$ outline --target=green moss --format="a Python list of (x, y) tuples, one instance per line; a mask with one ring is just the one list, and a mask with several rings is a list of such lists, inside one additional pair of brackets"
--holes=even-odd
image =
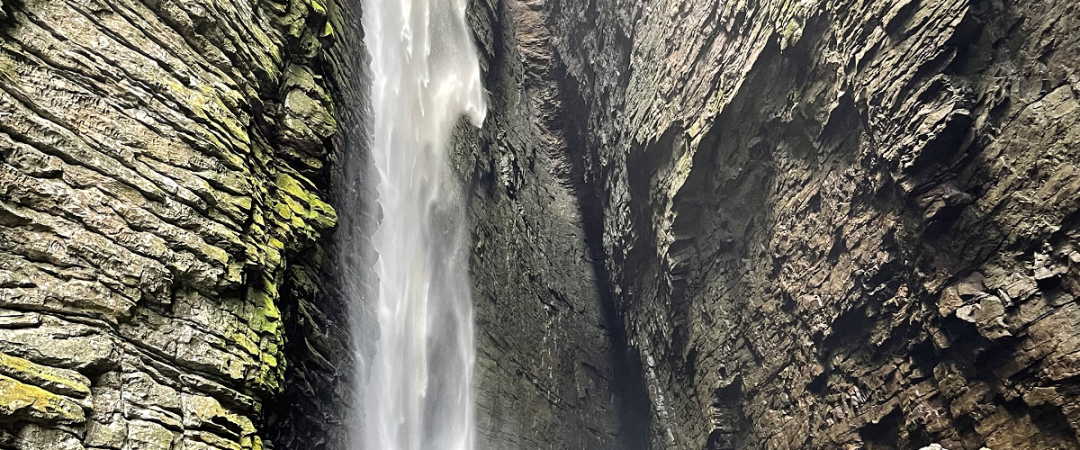
[(307, 199), (310, 195), (300, 184), (296, 179), (286, 174), (278, 174), (275, 180), (275, 185), (281, 190), (298, 199)]
[(283, 201), (279, 201), (271, 200), (272, 205), (271, 205), (275, 213), (283, 219), (289, 222), (293, 217), (293, 213), (291, 208)]
[(275, 367), (278, 365), (278, 361), (276, 357), (272, 353), (268, 352), (263, 352), (260, 356), (262, 362), (271, 367)]
[(309, 203), (311, 215), (308, 217), (316, 224), (318, 229), (327, 229), (333, 227), (337, 224), (338, 218), (336, 211), (332, 206), (324, 202), (320, 199), (313, 197)]
[(323, 1), (317, 0), (311, 0), (310, 2), (311, 8), (313, 13), (321, 17), (327, 17), (327, 9)]
[(267, 256), (266, 253), (261, 246), (249, 241), (245, 243), (245, 257), (248, 263), (254, 265), (264, 265)]
[(255, 208), (252, 213), (252, 222), (256, 225), (261, 227), (265, 226), (265, 219), (262, 212), (260, 208)]
[(275, 298), (268, 293), (262, 290), (251, 288), (249, 290), (248, 300), (253, 307), (253, 316), (249, 319), (255, 319), (259, 318), (268, 319), (271, 321), (277, 321), (281, 318), (280, 313), (275, 303)]
[(263, 253), (266, 257), (266, 262), (272, 266), (277, 266), (281, 264), (282, 259), (280, 251), (272, 247), (262, 247)]
[(283, 200), (289, 207), (296, 216), (307, 217), (309, 213), (307, 208), (302, 204), (293, 198), (289, 197), (284, 197)]
[(35, 386), (23, 383), (5, 376), (0, 376), (0, 415), (47, 423), (70, 424), (77, 424), (85, 422), (85, 415), (81, 407), (73, 401)]
[(243, 331), (230, 329), (225, 332), (225, 337), (235, 345), (241, 348), (248, 353), (256, 356), (260, 355), (260, 350), (258, 345), (248, 334)]
[(292, 217), (290, 225), (297, 231), (301, 232), (307, 236), (308, 238), (313, 240), (315, 237), (314, 230), (309, 227), (302, 217), (294, 214)]
[(241, 437), (240, 441), (240, 445), (243, 449), (248, 450), (263, 450), (264, 446), (262, 440), (256, 434), (251, 436), (245, 436)]
[(8, 376), (16, 380), (44, 388), (57, 393), (82, 397), (90, 396), (90, 391), (87, 380), (81, 375), (75, 372), (61, 369), (57, 369), (39, 365), (23, 359), (0, 353), (0, 374)]
[(214, 246), (204, 244), (200, 246), (201, 252), (212, 260), (216, 261), (225, 266), (229, 261), (229, 254), (224, 250)]
[[(310, 222), (315, 231), (330, 228), (336, 225), (338, 217), (334, 208), (322, 200), (316, 195), (303, 188), (298, 180), (286, 174), (279, 174), (275, 181), (275, 185), (281, 190), (288, 194), (292, 199), (284, 199), (289, 207), (289, 213), (286, 214), (283, 210), (279, 211), (279, 215), (286, 219), (292, 219), (297, 214)], [(293, 222), (294, 227), (307, 228), (305, 223)], [(297, 202), (291, 201), (294, 198)]]

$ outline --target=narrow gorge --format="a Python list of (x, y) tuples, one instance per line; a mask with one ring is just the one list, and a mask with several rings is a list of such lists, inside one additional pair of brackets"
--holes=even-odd
[(1080, 4), (1070, 0), (165, 0), (0, 0), (0, 450), (208, 450), (819, 449), (1080, 450), (1080, 270), (1080, 169)]

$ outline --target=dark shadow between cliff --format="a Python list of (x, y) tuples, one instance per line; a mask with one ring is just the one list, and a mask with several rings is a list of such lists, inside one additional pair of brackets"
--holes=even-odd
[(625, 327), (625, 313), (617, 303), (606, 253), (603, 242), (605, 218), (599, 177), (586, 172), (586, 161), (598, 161), (598, 155), (586, 142), (587, 107), (576, 88), (580, 84), (572, 81), (561, 66), (554, 70), (554, 76), (561, 88), (558, 93), (562, 104), (558, 122), (563, 131), (566, 144), (565, 154), (559, 156), (565, 163), (565, 173), (559, 174), (563, 180), (573, 190), (581, 217), (591, 264), (595, 273), (605, 328), (611, 338), (613, 370), (611, 383), (618, 400), (620, 425), (619, 430), (619, 448), (627, 450), (646, 450), (650, 448), (649, 437), (651, 418), (651, 407), (641, 360), (630, 347)]

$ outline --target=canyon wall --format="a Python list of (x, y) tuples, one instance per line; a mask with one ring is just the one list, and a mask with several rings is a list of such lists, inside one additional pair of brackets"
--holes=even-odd
[(677, 449), (916, 448), (936, 441), (951, 449), (1080, 448), (1080, 342), (1074, 337), (1080, 317), (1077, 239), (1080, 178), (1076, 178), (1080, 75), (1079, 12), (1072, 1), (749, 1), (548, 1), (546, 27), (566, 76), (559, 88), (582, 106), (566, 111), (580, 128), (582, 147), (565, 149), (584, 166), (583, 180), (603, 216), (605, 266), (632, 351), (643, 363), (650, 403), (652, 447)]
[[(348, 430), (363, 424), (352, 387), (354, 358), (370, 357), (379, 331), (370, 305), (378, 281), (370, 269), (376, 258), (368, 239), (379, 217), (334, 212), (360, 210), (375, 197), (376, 174), (369, 172), (369, 80), (359, 1), (31, 0), (1, 2), (0, 24), (0, 366), (0, 449), (346, 449)], [(455, 161), (468, 186), (473, 232), (479, 351), (477, 370), (479, 441), (481, 448), (631, 448), (624, 443), (643, 441), (643, 428), (629, 441), (619, 426), (622, 417), (647, 407), (627, 408), (613, 392), (613, 377), (634, 378), (610, 328), (614, 318), (584, 234), (583, 220), (552, 131), (532, 125), (545, 114), (545, 90), (534, 72), (543, 64), (519, 60), (539, 38), (520, 34), (522, 5), (475, 2), (469, 14), (485, 57), (485, 72), (495, 106), (483, 131), (462, 126)]]
[[(1068, 0), (711, 1), (697, 0), (475, 0), (469, 16), (481, 53), (491, 109), (483, 129), (458, 128), (453, 161), (468, 189), (478, 350), (476, 378), (479, 448), (700, 449), (914, 449), (936, 441), (951, 449), (1080, 449), (1080, 319), (1079, 178), (1080, 6)], [(378, 332), (369, 303), (375, 284), (369, 235), (379, 218), (335, 213), (371, 200), (376, 178), (368, 172), (367, 60), (356, 0), (1, 0), (0, 10), (0, 449), (340, 449), (361, 418), (352, 409), (352, 358), (370, 356)]]
[[(331, 139), (338, 127), (327, 78), (327, 49), (337, 39), (341, 18), (331, 18), (325, 1), (75, 0), (6, 0), (0, 4), (0, 395), (0, 447), (20, 449), (262, 449), (273, 439), (289, 444), (293, 422), (263, 427), (277, 416), (264, 406), (284, 392), (305, 392), (312, 400), (327, 387), (316, 379), (305, 385), (304, 373), (335, 381), (349, 370), (326, 362), (345, 352), (347, 336), (313, 306), (326, 261), (320, 239), (338, 220), (328, 202)], [(303, 448), (325, 448), (326, 437), (306, 441)], [(329, 405), (317, 405), (307, 410), (331, 415)]]
[(562, 109), (554, 76), (554, 60), (541, 3), (510, 1), (471, 2), (469, 19), (479, 44), (490, 109), (482, 130), (461, 126), (453, 161), (468, 186), (469, 221), (473, 224), (471, 266), (477, 335), (476, 391), (479, 448), (496, 450), (549, 448), (636, 449), (644, 442), (644, 426), (634, 429), (634, 416), (646, 421), (647, 406), (633, 404), (635, 373), (625, 356), (604, 279), (596, 270), (601, 258), (586, 242), (585, 226), (568, 161), (562, 150), (569, 144), (560, 122)]

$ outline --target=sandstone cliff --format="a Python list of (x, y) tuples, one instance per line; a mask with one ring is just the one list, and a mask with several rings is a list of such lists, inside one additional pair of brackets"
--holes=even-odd
[[(264, 403), (283, 390), (286, 371), (295, 372), (299, 356), (286, 363), (285, 325), (320, 317), (308, 301), (320, 287), (320, 233), (336, 224), (336, 212), (325, 200), (328, 146), (337, 126), (325, 76), (325, 48), (338, 37), (324, 1), (98, 0), (4, 0), (0, 17), (0, 406), (0, 447), (22, 449), (259, 449), (265, 447)], [(293, 338), (288, 345), (308, 347), (307, 355), (333, 352), (330, 339), (312, 334)]]
[[(914, 449), (936, 441), (951, 449), (1080, 449), (1080, 308), (1078, 151), (1080, 103), (1080, 7), (1069, 0), (710, 1), (700, 0), (476, 0), (469, 7), (492, 107), (483, 130), (460, 127), (453, 162), (468, 187), (478, 348), (477, 389), (480, 448)], [(359, 208), (372, 198), (373, 178), (367, 171), (367, 63), (356, 0), (1, 0), (0, 5), (0, 449), (338, 449), (361, 419), (349, 409), (352, 358), (369, 356), (378, 331), (367, 306), (375, 284), (368, 236), (378, 217), (338, 219), (334, 208)]]
[(644, 443), (647, 406), (633, 403), (635, 398), (643, 399), (643, 390), (627, 360), (603, 277), (595, 270), (602, 257), (587, 245), (585, 227), (590, 218), (583, 216), (563, 149), (570, 144), (562, 129), (557, 85), (552, 78), (555, 60), (545, 24), (546, 14), (536, 3), (513, 1), (473, 2), (470, 18), (480, 44), (490, 108), (483, 130), (461, 129), (454, 164), (470, 187), (469, 214), (473, 225), (471, 266), (477, 327), (478, 357), (476, 372), (479, 448), (496, 450), (549, 448), (634, 449)]
[(566, 150), (579, 158), (603, 216), (602, 238), (610, 281), (634, 351), (644, 363), (652, 414), (651, 441), (654, 448), (916, 448), (934, 441), (954, 449), (1080, 448), (1080, 342), (1074, 337), (1080, 316), (1077, 240), (1080, 178), (1076, 177), (1080, 81), (1077, 3), (1070, 1), (756, 1), (550, 1), (546, 24), (567, 75), (560, 88), (583, 107), (563, 109), (580, 128), (583, 146)]

